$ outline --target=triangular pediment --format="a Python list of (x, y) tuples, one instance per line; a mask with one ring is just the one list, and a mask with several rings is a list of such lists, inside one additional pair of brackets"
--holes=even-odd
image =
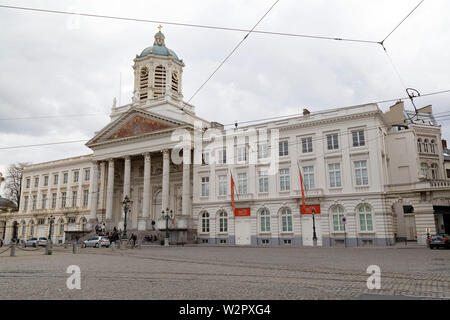
[(95, 146), (99, 144), (125, 140), (135, 137), (142, 137), (153, 134), (163, 133), (189, 124), (165, 117), (150, 112), (132, 108), (126, 112), (117, 119), (106, 126), (91, 139), (86, 145), (89, 147)]
[(162, 130), (167, 129), (173, 127), (169, 125), (158, 121), (141, 116), (136, 115), (124, 125), (113, 134), (106, 139), (111, 140), (121, 138), (129, 137)]

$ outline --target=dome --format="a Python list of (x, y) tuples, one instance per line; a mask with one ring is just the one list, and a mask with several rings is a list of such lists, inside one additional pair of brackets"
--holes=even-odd
[(146, 56), (152, 54), (160, 56), (165, 56), (172, 57), (179, 62), (182, 62), (182, 60), (178, 58), (178, 57), (174, 51), (170, 49), (165, 46), (165, 37), (161, 31), (159, 31), (159, 32), (155, 34), (155, 40), (153, 46), (148, 47), (143, 50), (139, 56), (139, 58), (145, 57)]

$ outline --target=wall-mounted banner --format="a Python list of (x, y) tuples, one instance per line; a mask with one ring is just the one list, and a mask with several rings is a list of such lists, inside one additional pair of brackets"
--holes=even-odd
[(250, 208), (235, 208), (235, 216), (249, 216), (251, 215), (251, 211)]
[(306, 205), (302, 206), (301, 204), (300, 209), (301, 214), (312, 214), (314, 209), (314, 214), (320, 214), (320, 205)]

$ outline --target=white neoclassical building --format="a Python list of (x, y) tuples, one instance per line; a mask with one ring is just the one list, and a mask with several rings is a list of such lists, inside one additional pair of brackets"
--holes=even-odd
[[(431, 106), (420, 109), (418, 113), (404, 110), (403, 103), (397, 103), (384, 114), (375, 103), (310, 113), (306, 111), (294, 117), (242, 126), (225, 127), (218, 122), (211, 122), (195, 116), (195, 107), (183, 101), (182, 88), (183, 61), (171, 50), (166, 47), (164, 35), (158, 31), (153, 45), (143, 50), (134, 60), (134, 96), (130, 104), (112, 107), (110, 123), (99, 131), (86, 145), (93, 151), (90, 155), (31, 165), (24, 169), (20, 207), (18, 212), (0, 214), (0, 224), (4, 225), (5, 240), (49, 235), (50, 216), (54, 218), (52, 237), (54, 242), (63, 242), (72, 237), (90, 232), (95, 224), (105, 222), (108, 229), (124, 227), (123, 199), (126, 195), (133, 201), (127, 217), (127, 229), (142, 236), (152, 232), (165, 232), (166, 225), (161, 213), (168, 209), (173, 213), (169, 223), (171, 243), (188, 242), (241, 245), (339, 246), (390, 245), (399, 240), (413, 240), (423, 244), (427, 233), (450, 233), (450, 180), (445, 180), (441, 130), (432, 113)], [(299, 171), (302, 175), (304, 194), (302, 199)], [(307, 207), (300, 209), (303, 200)]]

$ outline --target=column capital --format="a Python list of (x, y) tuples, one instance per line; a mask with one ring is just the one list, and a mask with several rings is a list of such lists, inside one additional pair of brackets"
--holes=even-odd
[(151, 156), (150, 152), (145, 152), (141, 154), (145, 157), (144, 158), (148, 159), (146, 158), (150, 159), (151, 157)]
[(128, 160), (132, 159), (131, 158), (131, 156), (130, 155), (127, 155), (123, 156), (123, 159)]
[(160, 151), (165, 155), (165, 154), (169, 154), (169, 149), (164, 149)]

